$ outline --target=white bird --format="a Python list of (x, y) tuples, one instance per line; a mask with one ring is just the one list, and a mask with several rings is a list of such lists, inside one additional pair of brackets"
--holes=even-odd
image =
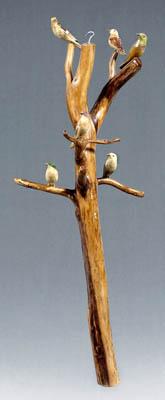
[(114, 153), (109, 153), (108, 152), (107, 157), (104, 164), (103, 173), (103, 178), (108, 178), (117, 168), (118, 160), (118, 156)]
[[(80, 112), (80, 117), (75, 129), (76, 135), (75, 134), (75, 139), (83, 139), (84, 135), (90, 136), (90, 132), (92, 131), (93, 126), (93, 122), (91, 118), (89, 113), (87, 112)], [(75, 148), (74, 144), (73, 142), (70, 146), (70, 148)]]
[(58, 171), (56, 167), (52, 162), (49, 162), (45, 164), (46, 168), (45, 175), (45, 179), (49, 186), (55, 186), (57, 181), (58, 181)]
[(80, 48), (81, 48), (81, 46), (79, 42), (77, 40), (68, 30), (63, 28), (60, 23), (57, 19), (56, 17), (51, 17), (51, 27), (53, 34), (59, 38), (67, 41), (72, 43), (76, 46)]
[(115, 29), (110, 29), (109, 32), (108, 42), (109, 46), (115, 49), (118, 53), (122, 55), (126, 54), (126, 53), (123, 47), (121, 39), (117, 30)]

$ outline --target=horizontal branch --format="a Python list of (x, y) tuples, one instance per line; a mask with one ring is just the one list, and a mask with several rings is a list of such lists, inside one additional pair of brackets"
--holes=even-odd
[(111, 105), (112, 100), (117, 93), (120, 88), (139, 71), (142, 65), (142, 63), (140, 59), (136, 57), (135, 57), (117, 74), (111, 79), (107, 82), (107, 83), (103, 88), (99, 96), (91, 110), (90, 113), (95, 125), (96, 130), (99, 130), (109, 109), (110, 103)]
[(75, 191), (71, 189), (65, 188), (60, 188), (52, 186), (46, 185), (48, 184), (43, 184), (36, 182), (34, 182), (19, 178), (14, 178), (14, 182), (17, 184), (22, 186), (28, 188), (45, 192), (66, 197), (71, 200), (75, 203), (76, 202), (75, 197)]
[(136, 189), (129, 187), (115, 180), (108, 178), (98, 178), (97, 181), (98, 181), (98, 185), (109, 185), (114, 187), (128, 194), (130, 194), (134, 196), (140, 197), (144, 197), (144, 191), (140, 191)]
[(108, 140), (110, 139), (103, 139), (93, 140), (91, 139), (87, 142), (90, 143), (101, 144), (103, 145), (112, 144), (120, 142), (120, 138), (111, 138), (113, 139)]
[(85, 147), (89, 144), (100, 144), (104, 145), (117, 143), (120, 142), (120, 138), (113, 138), (109, 140), (110, 139), (95, 139), (97, 140), (89, 139), (82, 139), (80, 140), (75, 137), (76, 136), (71, 136), (67, 133), (66, 129), (63, 133), (64, 137), (69, 141), (80, 146), (82, 143), (82, 147)]

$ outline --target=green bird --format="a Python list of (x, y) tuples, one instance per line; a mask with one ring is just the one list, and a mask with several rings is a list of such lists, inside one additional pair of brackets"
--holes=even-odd
[(133, 46), (130, 49), (127, 57), (125, 61), (120, 67), (121, 69), (135, 57), (141, 57), (144, 53), (145, 49), (147, 45), (148, 39), (147, 35), (144, 33), (138, 33), (137, 35), (137, 39)]

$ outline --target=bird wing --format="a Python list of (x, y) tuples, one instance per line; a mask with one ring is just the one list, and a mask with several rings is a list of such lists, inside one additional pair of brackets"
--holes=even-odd
[(123, 47), (122, 42), (120, 37), (118, 37), (118, 47), (120, 51), (124, 54), (125, 54), (125, 51)]
[(69, 36), (70, 40), (72, 40), (78, 42), (78, 40), (71, 34), (69, 30), (65, 30), (66, 35)]
[(109, 38), (109, 43), (111, 47), (119, 48), (118, 47), (118, 38), (115, 36)]
[(105, 165), (104, 163), (103, 172), (103, 178), (106, 178), (107, 176), (107, 170)]
[(60, 22), (58, 21), (57, 20), (57, 24), (59, 28), (63, 29), (63, 28)]
[(128, 54), (124, 62), (120, 67), (121, 70), (129, 61), (131, 61), (136, 55), (137, 57), (137, 48), (138, 46), (134, 44), (130, 49)]
[(114, 36), (112, 37), (110, 37), (108, 43), (109, 41), (109, 45), (114, 48), (121, 52), (123, 54), (125, 54), (125, 51), (122, 45), (122, 42), (119, 36), (118, 37)]

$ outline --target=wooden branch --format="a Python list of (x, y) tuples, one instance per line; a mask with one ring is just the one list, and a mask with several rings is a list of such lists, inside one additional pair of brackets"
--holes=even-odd
[(67, 140), (73, 143), (76, 143), (77, 141), (77, 140), (76, 136), (73, 136), (69, 135), (67, 131), (65, 130), (64, 129), (63, 135)]
[(81, 47), (79, 64), (75, 75), (73, 79), (72, 72), (72, 65), (74, 52), (73, 45), (69, 44), (65, 64), (66, 88), (66, 96), (68, 112), (72, 123), (74, 128), (75, 127), (80, 117), (80, 112), (87, 112), (88, 108), (87, 93), (93, 69), (95, 53), (95, 44), (88, 44), (84, 43)]
[(63, 133), (64, 137), (69, 141), (75, 144), (79, 144), (81, 143), (83, 148), (84, 148), (89, 144), (91, 143), (96, 144), (100, 144), (105, 145), (112, 144), (120, 142), (120, 138), (112, 138), (111, 140), (107, 139), (95, 139), (97, 140), (88, 139), (84, 141), (84, 140), (80, 142), (75, 136), (71, 136), (67, 133), (66, 129)]
[(108, 178), (99, 178), (97, 179), (98, 185), (109, 185), (114, 187), (128, 194), (138, 197), (144, 197), (144, 191), (140, 191), (136, 189), (129, 187), (115, 180)]
[(142, 64), (140, 59), (136, 57), (130, 62), (116, 75), (105, 85), (90, 112), (95, 125), (96, 130), (99, 130), (109, 109), (110, 103), (111, 105), (112, 100), (117, 93), (120, 88), (139, 71), (142, 65)]
[(14, 182), (17, 184), (22, 186), (28, 188), (45, 192), (66, 197), (76, 204), (75, 193), (75, 191), (71, 189), (66, 188), (62, 188), (51, 186), (45, 184), (37, 183), (39, 182), (34, 182), (19, 178), (14, 178)]
[(111, 58), (110, 56), (109, 65), (109, 79), (112, 79), (116, 74), (116, 63), (118, 55), (118, 51), (114, 51), (112, 54)]
[(68, 44), (68, 45), (66, 58), (64, 68), (65, 75), (68, 83), (69, 84), (71, 83), (73, 78), (72, 67), (74, 55), (75, 46), (71, 43)]
[(110, 139), (103, 139), (89, 140), (88, 143), (102, 144), (103, 145), (114, 144), (120, 142), (120, 138), (111, 138), (113, 139), (108, 140)]

